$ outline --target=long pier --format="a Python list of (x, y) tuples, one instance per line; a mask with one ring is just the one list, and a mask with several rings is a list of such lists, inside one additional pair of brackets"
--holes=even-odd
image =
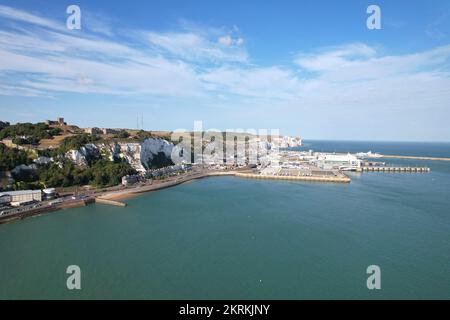
[(350, 183), (351, 179), (345, 175), (339, 176), (284, 176), (270, 175), (266, 175), (247, 173), (236, 173), (235, 176), (237, 177), (254, 179), (269, 180), (281, 180), (300, 181), (317, 182), (340, 183)]
[(381, 155), (382, 158), (401, 159), (419, 160), (436, 161), (450, 161), (450, 158), (442, 157), (433, 157), (415, 156), (410, 156), (392, 155)]
[(395, 172), (416, 173), (421, 173), (430, 172), (431, 170), (430, 168), (426, 167), (393, 167), (373, 166), (366, 166), (368, 167), (363, 167), (361, 168), (363, 172)]

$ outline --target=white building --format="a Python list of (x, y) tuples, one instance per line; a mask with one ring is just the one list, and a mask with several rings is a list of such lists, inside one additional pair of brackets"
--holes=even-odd
[(358, 170), (361, 166), (361, 160), (349, 153), (347, 154), (319, 154), (317, 160), (322, 163), (322, 167), (327, 169), (331, 169), (331, 168), (335, 169), (348, 170)]
[(0, 206), (7, 204), (9, 204), (11, 201), (11, 196), (10, 196), (6, 194), (0, 194)]
[(102, 134), (103, 132), (100, 128), (94, 127), (92, 128), (85, 128), (84, 131), (85, 133), (93, 135), (96, 134)]
[(138, 175), (127, 175), (122, 177), (122, 185), (125, 186), (131, 185), (137, 183), (141, 180), (141, 177)]
[(4, 197), (5, 196), (9, 196), (10, 198), (10, 202), (12, 206), (19, 206), (30, 202), (37, 201), (42, 201), (42, 194), (40, 190), (26, 190), (22, 191), (11, 191), (0, 193), (0, 198)]
[(43, 190), (42, 191), (44, 195), (44, 198), (47, 200), (53, 199), (57, 196), (55, 188), (48, 188)]

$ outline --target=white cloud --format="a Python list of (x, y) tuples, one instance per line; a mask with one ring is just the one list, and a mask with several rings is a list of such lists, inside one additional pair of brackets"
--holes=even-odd
[(207, 84), (209, 89), (213, 91), (221, 91), (229, 93), (258, 98), (290, 100), (294, 99), (297, 95), (301, 87), (300, 81), (291, 71), (277, 67), (236, 67), (224, 66), (219, 68), (210, 70), (201, 76), (201, 79)]
[(225, 35), (218, 38), (218, 43), (224, 46), (228, 47), (236, 45), (237, 46), (241, 46), (244, 42), (245, 41), (241, 38), (234, 39), (234, 38), (229, 35)]
[(222, 45), (226, 46), (230, 46), (233, 45), (234, 42), (232, 38), (228, 35), (220, 37), (219, 36), (218, 42)]
[(86, 28), (95, 33), (102, 34), (110, 37), (114, 35), (113, 28), (113, 23), (109, 17), (96, 13), (90, 12), (92, 11), (83, 12), (83, 19), (82, 17), (83, 24), (83, 28)]
[(40, 17), (40, 16), (6, 6), (0, 4), (0, 16), (4, 17), (4, 18), (23, 22), (37, 25), (43, 27), (59, 30), (64, 30), (65, 26), (53, 20), (48, 19)]
[(334, 68), (344, 67), (350, 63), (360, 61), (363, 59), (369, 58), (374, 56), (376, 52), (374, 49), (364, 44), (351, 44), (328, 50), (325, 52), (317, 54), (300, 54), (295, 61), (299, 66), (309, 71), (325, 71)]
[(424, 69), (435, 68), (447, 62), (450, 56), (450, 45), (439, 47), (426, 51), (418, 53), (394, 56), (384, 55), (379, 55), (375, 49), (362, 44), (345, 46), (340, 49), (321, 53), (314, 55), (299, 55), (295, 62), (304, 70), (317, 72), (320, 78), (326, 79), (330, 81), (358, 81), (362, 79), (384, 79), (390, 76), (396, 76), (423, 71)]
[(192, 61), (199, 60), (206, 60), (216, 62), (221, 62), (225, 61), (234, 62), (246, 62), (248, 59), (245, 49), (232, 47), (233, 40), (227, 36), (219, 38), (219, 44), (209, 39), (205, 35), (188, 32), (159, 33), (151, 32), (146, 32), (145, 35), (149, 42), (155, 47), (167, 53), (173, 54), (176, 57)]

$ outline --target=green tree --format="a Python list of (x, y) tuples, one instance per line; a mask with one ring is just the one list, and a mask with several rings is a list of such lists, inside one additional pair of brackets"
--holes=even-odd
[(126, 139), (130, 137), (130, 133), (129, 135), (128, 131), (124, 130), (122, 130), (117, 134), (117, 138), (122, 139)]
[(10, 148), (1, 143), (0, 144), (0, 171), (7, 171), (11, 170), (17, 166), (23, 164), (28, 164), (32, 162), (28, 155), (25, 151), (14, 148)]
[(56, 135), (61, 134), (61, 129), (57, 128), (50, 128), (47, 124), (43, 123), (31, 124), (33, 123), (18, 123), (18, 124), (7, 126), (4, 129), (0, 130), (0, 140), (5, 138), (20, 139), (24, 139), (23, 143), (30, 144), (34, 143), (35, 144), (39, 143), (40, 140), (45, 139), (49, 139)]

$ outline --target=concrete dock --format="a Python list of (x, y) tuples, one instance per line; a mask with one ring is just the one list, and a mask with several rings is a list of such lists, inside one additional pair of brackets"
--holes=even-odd
[(345, 175), (337, 176), (284, 176), (270, 175), (266, 175), (247, 173), (236, 173), (235, 176), (238, 177), (255, 179), (268, 180), (282, 180), (297, 181), (318, 182), (341, 183), (350, 183), (351, 179)]
[(429, 172), (432, 170), (430, 168), (426, 167), (391, 167), (373, 166), (369, 166), (367, 167), (363, 167), (361, 168), (363, 172), (393, 172), (414, 173), (424, 173)]
[(382, 158), (401, 159), (419, 160), (434, 161), (450, 161), (450, 158), (442, 157), (433, 157), (415, 156), (410, 156), (392, 155), (382, 155)]

